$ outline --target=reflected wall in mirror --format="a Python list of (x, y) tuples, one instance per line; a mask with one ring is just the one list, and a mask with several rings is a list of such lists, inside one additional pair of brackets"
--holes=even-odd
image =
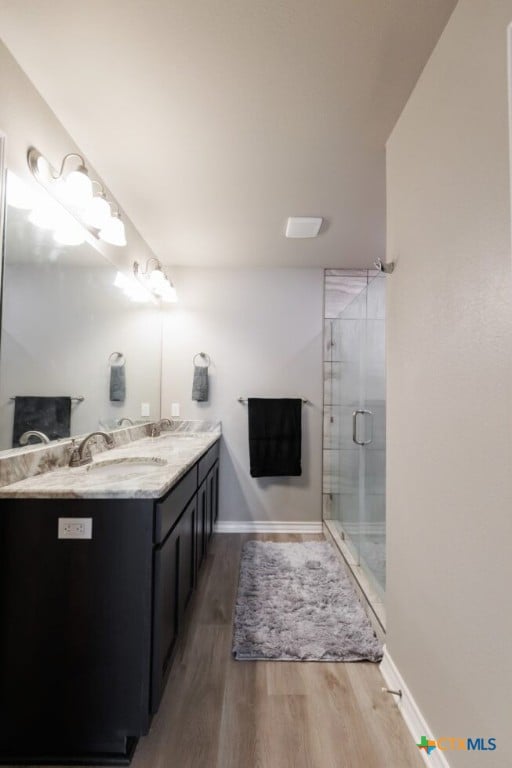
[[(160, 418), (161, 316), (157, 305), (132, 302), (115, 284), (117, 269), (87, 241), (79, 245), (65, 245), (57, 241), (57, 230), (48, 228), (50, 217), (44, 210), (45, 198), (8, 172), (6, 183), (3, 266), (3, 291), (0, 360), (0, 450), (18, 446), (23, 427), (34, 429), (36, 424), (53, 439), (117, 426), (125, 417), (135, 422)], [(112, 402), (110, 387), (110, 363), (117, 362), (115, 356), (109, 361), (112, 352), (122, 352), (125, 360), (125, 398)], [(147, 404), (146, 419), (141, 417), (141, 404)], [(70, 397), (83, 397), (82, 401), (68, 401)]]

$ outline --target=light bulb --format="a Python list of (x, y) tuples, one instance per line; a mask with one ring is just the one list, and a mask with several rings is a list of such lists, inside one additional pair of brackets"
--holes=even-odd
[(34, 196), (28, 185), (12, 172), (8, 170), (7, 173), (7, 185), (6, 189), (7, 193), (7, 201), (8, 205), (22, 210), (31, 210), (34, 204)]
[(99, 235), (102, 240), (110, 244), (118, 246), (126, 246), (126, 238), (124, 225), (118, 212), (116, 212), (110, 216), (101, 229)]
[(93, 196), (92, 182), (89, 178), (86, 168), (82, 165), (80, 168), (71, 172), (66, 176), (65, 181), (66, 194), (68, 203), (78, 208), (84, 208), (89, 204)]
[(94, 196), (85, 210), (83, 216), (85, 222), (92, 227), (101, 230), (109, 218), (111, 214), (110, 206), (104, 196), (98, 195)]
[(52, 194), (65, 206), (69, 203), (69, 199), (68, 190), (66, 182), (63, 178), (59, 178), (51, 181), (51, 186)]
[(159, 267), (154, 269), (149, 275), (148, 279), (152, 289), (156, 290), (161, 288), (167, 281), (166, 277), (162, 270)]

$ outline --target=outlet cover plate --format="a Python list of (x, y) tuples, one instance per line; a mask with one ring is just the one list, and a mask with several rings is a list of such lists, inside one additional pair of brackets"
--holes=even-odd
[(75, 539), (88, 540), (92, 539), (92, 518), (58, 518), (58, 539)]

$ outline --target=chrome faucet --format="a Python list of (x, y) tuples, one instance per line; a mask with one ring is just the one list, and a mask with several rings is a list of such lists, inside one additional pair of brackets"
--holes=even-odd
[(96, 431), (87, 435), (81, 442), (78, 447), (75, 446), (75, 442), (73, 440), (73, 448), (69, 464), (70, 467), (82, 466), (92, 462), (92, 457), (89, 446), (90, 440), (96, 436), (100, 436), (104, 439), (107, 446), (111, 450), (114, 446), (114, 440), (110, 434), (100, 431)]
[(122, 426), (123, 422), (127, 421), (129, 425), (133, 427), (134, 423), (132, 419), (128, 417), (122, 417), (117, 421), (118, 426)]
[(170, 419), (166, 418), (162, 418), (158, 422), (154, 422), (149, 425), (149, 433), (151, 437), (159, 437), (164, 426), (168, 426), (171, 430), (174, 424)]
[(19, 445), (23, 446), (27, 445), (30, 437), (37, 437), (40, 442), (46, 444), (50, 442), (50, 438), (46, 434), (41, 431), (34, 430), (30, 430), (25, 432), (20, 436), (19, 441)]
[(160, 422), (155, 422), (148, 425), (149, 430), (149, 434), (151, 438), (158, 437), (161, 433), (161, 431)]

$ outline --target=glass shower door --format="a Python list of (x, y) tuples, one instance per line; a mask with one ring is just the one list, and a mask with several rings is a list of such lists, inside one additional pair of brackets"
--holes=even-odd
[(326, 328), (329, 366), (329, 380), (326, 387), (324, 442), (329, 488), (330, 518), (343, 539), (355, 564), (363, 568), (378, 596), (385, 590), (385, 319), (384, 278), (379, 276), (374, 278)]
[(361, 447), (360, 472), (361, 477), (359, 554), (360, 564), (371, 578), (372, 585), (378, 594), (383, 595), (385, 588), (386, 563), (385, 558), (385, 445), (386, 423), (385, 390), (385, 276), (377, 276), (369, 283), (366, 292), (366, 316), (364, 340), (362, 353), (364, 357), (364, 375), (362, 386), (365, 408), (368, 413), (365, 417), (368, 433), (363, 435), (363, 440), (368, 440), (367, 444)]

